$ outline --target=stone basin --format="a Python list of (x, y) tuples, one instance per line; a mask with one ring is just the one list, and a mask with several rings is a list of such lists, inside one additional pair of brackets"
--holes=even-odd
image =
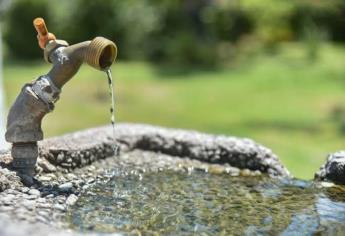
[(112, 145), (112, 131), (110, 126), (96, 128), (45, 140), (40, 143), (40, 155), (37, 167), (36, 184), (30, 188), (23, 186), (15, 173), (8, 168), (12, 156), (6, 151), (0, 152), (0, 235), (121, 235), (160, 234), (167, 235), (182, 234), (189, 235), (193, 233), (209, 235), (219, 234), (228, 235), (284, 234), (289, 235), (297, 232), (304, 235), (316, 233), (331, 235), (341, 232), (345, 229), (345, 192), (343, 187), (328, 183), (304, 181), (293, 179), (271, 150), (249, 139), (203, 134), (198, 132), (163, 128), (145, 125), (127, 124), (118, 124), (116, 128), (116, 141), (120, 148), (120, 153), (114, 157)]

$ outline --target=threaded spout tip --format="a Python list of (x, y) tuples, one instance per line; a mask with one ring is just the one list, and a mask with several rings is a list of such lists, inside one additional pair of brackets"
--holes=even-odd
[(85, 52), (85, 61), (91, 66), (99, 70), (105, 71), (105, 70), (109, 69), (115, 60), (117, 56), (117, 48), (114, 42), (111, 41), (103, 37), (95, 37), (97, 38), (93, 39)]

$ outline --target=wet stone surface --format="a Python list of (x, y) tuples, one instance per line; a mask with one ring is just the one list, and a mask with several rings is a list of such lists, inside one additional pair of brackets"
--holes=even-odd
[[(324, 182), (319, 182), (320, 192), (315, 187), (297, 186), (295, 182), (291, 184), (293, 191), (288, 190), (279, 195), (276, 190), (282, 185), (267, 177), (290, 179), (290, 174), (271, 150), (249, 139), (202, 134), (198, 132), (163, 128), (144, 125), (121, 124), (116, 126), (115, 137), (120, 154), (114, 157), (113, 131), (109, 126), (87, 130), (45, 140), (39, 143), (40, 154), (36, 167), (35, 185), (28, 187), (23, 185), (15, 172), (11, 171), (10, 164), (12, 160), (9, 152), (0, 151), (0, 235), (8, 236), (31, 235), (39, 236), (54, 235), (85, 235), (85, 232), (79, 233), (70, 229), (85, 230), (91, 235), (102, 235), (102, 233), (95, 233), (93, 229), (100, 232), (112, 232), (111, 235), (117, 235), (114, 229), (129, 232), (129, 235), (140, 235), (141, 231), (159, 231), (159, 228), (151, 228), (146, 225), (139, 229), (130, 221), (123, 226), (109, 227), (107, 220), (100, 215), (98, 223), (91, 224), (89, 219), (79, 217), (88, 205), (79, 204), (83, 201), (95, 201), (91, 197), (100, 197), (100, 185), (107, 189), (102, 199), (108, 198), (114, 205), (103, 210), (113, 216), (114, 206), (124, 204), (113, 199), (109, 189), (114, 186), (114, 173), (123, 173), (128, 176), (129, 185), (134, 187), (139, 183), (138, 190), (149, 182), (141, 182), (149, 176), (151, 183), (164, 184), (155, 177), (162, 175), (162, 181), (175, 178), (173, 173), (179, 172), (183, 176), (192, 177), (197, 186), (190, 185), (190, 180), (179, 179), (181, 186), (173, 185), (178, 190), (188, 187), (185, 192), (195, 187), (210, 185), (218, 186), (220, 190), (190, 196), (195, 198), (202, 209), (208, 206), (210, 202), (219, 201), (218, 197), (223, 196), (219, 191), (227, 191), (237, 185), (236, 194), (230, 194), (224, 198), (230, 201), (237, 195), (243, 197), (223, 209), (226, 218), (227, 211), (233, 206), (243, 205), (243, 212), (254, 210), (246, 207), (269, 203), (273, 205), (282, 201), (288, 203), (280, 215), (271, 215), (282, 220), (281, 214), (292, 220), (277, 224), (280, 228), (293, 229), (301, 219), (314, 218), (312, 205), (326, 209), (316, 214), (331, 215), (336, 220), (332, 224), (332, 228), (322, 232), (327, 234), (333, 230), (342, 229), (343, 225), (333, 227), (343, 213), (344, 191), (333, 184)], [(247, 181), (262, 186), (268, 184), (265, 193), (279, 196), (277, 202), (257, 193), (246, 184)], [(265, 218), (259, 222), (248, 226), (245, 232), (258, 232), (267, 225), (276, 226), (276, 221)], [(159, 190), (163, 197), (168, 195), (169, 185), (165, 184)], [(206, 176), (227, 176), (217, 180), (224, 185), (218, 185)], [(200, 223), (196, 229), (216, 232), (217, 229), (206, 228)], [(305, 204), (299, 201), (300, 194), (308, 200)], [(303, 218), (300, 213), (304, 205), (307, 216)], [(188, 173), (199, 173), (198, 179), (188, 175)], [(165, 222), (174, 222), (174, 216), (167, 218)], [(176, 195), (182, 201), (189, 202), (185, 197)], [(118, 181), (126, 184), (125, 179), (121, 179), (122, 174), (120, 174)], [(71, 216), (71, 208), (79, 215)], [(296, 210), (298, 217), (289, 216)], [(123, 216), (128, 216), (134, 212), (128, 212)], [(128, 193), (136, 189), (129, 188)], [(164, 173), (171, 176), (167, 179)], [(290, 198), (285, 192), (291, 193)], [(93, 214), (99, 214), (96, 209)], [(244, 219), (255, 220), (249, 217)], [(220, 221), (214, 222), (217, 226)], [(125, 189), (118, 188), (120, 192)], [(216, 206), (213, 210), (219, 210)], [(135, 218), (139, 221), (143, 218)], [(322, 225), (317, 227), (318, 231)], [(314, 228), (315, 224), (310, 223)]]
[[(16, 179), (9, 187), (0, 193), (0, 219), (2, 214), (11, 218), (11, 222), (15, 222), (28, 223), (32, 226), (37, 224), (41, 227), (47, 226), (61, 230), (70, 229), (69, 222), (65, 221), (67, 211), (76, 204), (81, 193), (85, 192), (93, 194), (89, 190), (94, 184), (108, 182), (112, 177), (109, 167), (124, 170), (128, 170), (128, 173), (147, 172), (157, 172), (166, 169), (177, 171), (185, 170), (190, 171), (196, 169), (213, 173), (226, 173), (233, 176), (254, 176), (261, 175), (259, 171), (242, 170), (228, 165), (210, 164), (186, 158), (180, 158), (152, 152), (135, 150), (116, 157), (99, 160), (92, 165), (66, 172), (42, 173), (36, 175), (36, 184), (31, 187), (26, 187), (21, 184), (15, 173), (3, 168), (0, 169), (0, 173), (7, 173), (12, 178)], [(6, 234), (2, 231), (8, 228), (10, 224), (3, 228), (0, 227), (0, 235), (12, 235)], [(30, 235), (25, 232), (16, 235)], [(50, 235), (54, 235), (49, 231)]]

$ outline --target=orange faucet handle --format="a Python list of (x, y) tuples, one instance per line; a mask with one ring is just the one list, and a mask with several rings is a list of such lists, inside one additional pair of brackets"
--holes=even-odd
[(56, 40), (55, 34), (49, 33), (44, 20), (43, 18), (35, 18), (33, 22), (35, 28), (38, 34), (37, 37), (39, 45), (42, 49), (45, 49), (46, 44), (51, 40)]

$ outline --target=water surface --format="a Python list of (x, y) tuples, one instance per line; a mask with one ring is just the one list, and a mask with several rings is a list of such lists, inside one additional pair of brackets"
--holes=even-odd
[(212, 174), (197, 170), (189, 172), (168, 170), (157, 172), (128, 173), (124, 171), (114, 170), (112, 179), (105, 183), (98, 183), (81, 196), (78, 202), (69, 212), (69, 220), (72, 228), (82, 231), (87, 231), (108, 233), (117, 232), (150, 235), (273, 235), (281, 234), (286, 235), (342, 235), (345, 230), (345, 190), (339, 187), (320, 189), (309, 182), (297, 180), (275, 180), (265, 177), (232, 177), (226, 174)]

